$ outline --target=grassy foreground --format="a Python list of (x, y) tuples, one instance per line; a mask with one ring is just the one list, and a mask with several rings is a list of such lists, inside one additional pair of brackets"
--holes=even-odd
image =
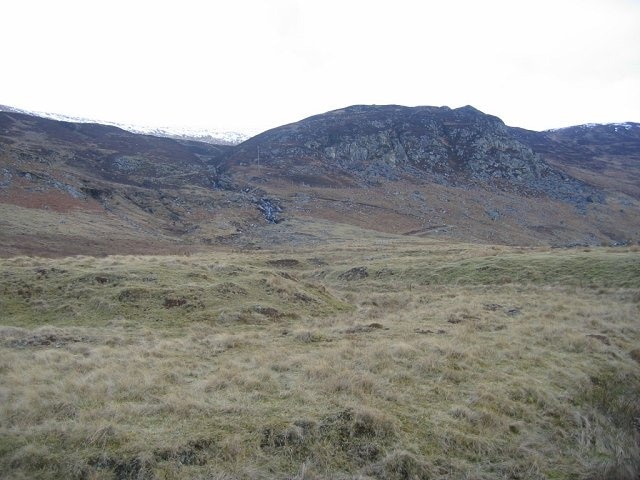
[(152, 479), (430, 479), (637, 479), (640, 472), (640, 253), (631, 249), (549, 250), (445, 244), (415, 239), (388, 240), (290, 252), (212, 253), (183, 256), (121, 256), (48, 259), (21, 256), (0, 260), (0, 474), (2, 478)]

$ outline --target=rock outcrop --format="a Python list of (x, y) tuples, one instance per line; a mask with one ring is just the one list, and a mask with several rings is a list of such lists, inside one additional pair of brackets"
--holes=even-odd
[(285, 168), (290, 175), (308, 176), (321, 170), (328, 174), (350, 176), (361, 184), (378, 183), (385, 180), (412, 179), (418, 182), (428, 181), (446, 185), (481, 184), (530, 195), (542, 193), (554, 198), (579, 204), (598, 197), (590, 186), (552, 167), (525, 143), (521, 142), (499, 118), (485, 114), (470, 106), (454, 109), (445, 107), (359, 106), (355, 106), (319, 115), (265, 132), (236, 147), (226, 161), (227, 168), (259, 162), (266, 167)]

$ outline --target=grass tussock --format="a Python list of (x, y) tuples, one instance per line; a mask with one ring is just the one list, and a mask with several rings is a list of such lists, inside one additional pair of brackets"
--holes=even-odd
[(28, 257), (3, 259), (0, 280), (0, 469), (7, 478), (172, 478), (429, 479), (477, 478), (636, 479), (640, 471), (639, 420), (640, 416), (638, 252), (595, 248), (590, 251), (513, 251), (506, 247), (447, 246), (406, 241), (276, 254), (270, 252), (197, 254), (186, 257), (78, 257), (53, 260)]

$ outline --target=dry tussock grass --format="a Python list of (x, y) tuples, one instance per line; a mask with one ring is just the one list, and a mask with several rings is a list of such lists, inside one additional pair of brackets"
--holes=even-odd
[[(189, 257), (81, 257), (56, 260), (23, 257), (4, 260), (1, 283), (4, 326), (0, 327), (0, 469), (13, 478), (383, 478), (636, 478), (640, 469), (638, 431), (640, 378), (636, 353), (640, 339), (636, 277), (622, 267), (616, 284), (609, 265), (588, 280), (558, 284), (556, 266), (583, 271), (582, 255), (594, 255), (595, 265), (628, 260), (635, 252), (614, 253), (599, 249), (579, 253), (576, 265), (557, 252), (529, 251), (517, 254), (522, 260), (533, 254), (537, 272), (528, 282), (487, 281), (480, 267), (504, 267), (506, 248), (403, 243), (349, 247), (328, 251), (239, 254), (195, 254)], [(345, 281), (341, 273), (366, 264), (369, 277)], [(168, 309), (162, 304), (168, 293), (187, 302)], [(118, 297), (139, 288), (141, 295)]]

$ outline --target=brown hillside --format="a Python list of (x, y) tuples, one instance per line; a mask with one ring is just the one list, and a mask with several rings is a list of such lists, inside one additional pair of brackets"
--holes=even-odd
[(331, 229), (344, 224), (388, 233), (495, 243), (564, 245), (637, 242), (639, 238), (638, 125), (582, 127), (551, 132), (532, 132), (508, 127), (498, 118), (468, 107), (453, 110), (445, 107), (354, 106), (267, 131), (235, 147), (220, 146), (139, 135), (108, 126), (62, 122), (16, 113), (0, 112), (0, 194), (2, 254), (37, 253), (49, 254), (195, 251), (222, 244), (237, 247), (276, 246), (299, 240), (300, 225), (310, 226), (306, 238), (311, 245), (326, 238), (312, 223)]

